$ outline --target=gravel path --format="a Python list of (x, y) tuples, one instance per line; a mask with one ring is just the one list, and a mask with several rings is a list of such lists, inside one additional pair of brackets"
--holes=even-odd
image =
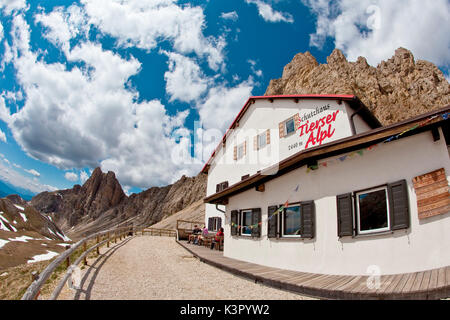
[(139, 237), (129, 238), (128, 241), (113, 248), (102, 248), (100, 258), (96, 260), (92, 259), (87, 263), (90, 267), (83, 270), (82, 289), (74, 297), (74, 292), (66, 286), (59, 298), (64, 299), (82, 299), (101, 300), (105, 299), (118, 300), (148, 300), (195, 299), (208, 300), (215, 299), (234, 300), (247, 299), (252, 300), (311, 299), (300, 295), (272, 288), (243, 279), (201, 262), (176, 243), (173, 238), (164, 237), (140, 236)]

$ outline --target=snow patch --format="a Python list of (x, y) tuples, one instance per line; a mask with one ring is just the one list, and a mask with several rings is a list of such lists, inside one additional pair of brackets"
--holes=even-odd
[(59, 232), (58, 233), (63, 239), (63, 241), (73, 241), (71, 239), (64, 234)]
[(26, 210), (23, 208), (25, 207), (22, 207), (18, 205), (14, 204), (15, 207), (22, 211)]
[(27, 218), (25, 214), (21, 212), (20, 211), (20, 215), (24, 221), (25, 222), (27, 222)]
[(0, 239), (0, 248), (1, 248), (7, 243), (11, 241), (7, 240)]
[(48, 260), (53, 258), (54, 257), (59, 255), (59, 253), (47, 250), (47, 253), (45, 254), (37, 255), (32, 257), (32, 259), (27, 261), (27, 263), (31, 263), (35, 262)]
[(14, 241), (27, 242), (27, 240), (37, 240), (33, 238), (28, 236), (20, 236), (22, 237), (10, 238), (9, 239), (10, 241)]
[(63, 247), (68, 246), (72, 244), (67, 243), (59, 243), (56, 245), (65, 246)]

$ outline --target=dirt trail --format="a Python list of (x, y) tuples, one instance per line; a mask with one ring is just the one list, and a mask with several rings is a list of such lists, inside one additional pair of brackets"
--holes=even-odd
[(311, 299), (296, 294), (275, 289), (240, 278), (201, 262), (176, 243), (173, 238), (164, 237), (138, 236), (127, 240), (113, 248), (102, 248), (100, 258), (88, 261), (89, 267), (82, 271), (81, 289), (75, 293), (66, 286), (58, 299), (82, 299), (101, 300), (105, 299), (120, 300), (144, 300), (199, 299), (206, 300), (215, 299), (234, 300), (247, 299), (251, 300), (270, 299)]

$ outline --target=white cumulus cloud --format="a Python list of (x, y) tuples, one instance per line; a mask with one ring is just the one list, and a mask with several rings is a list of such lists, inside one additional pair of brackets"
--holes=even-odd
[(2, 141), (6, 143), (7, 141), (5, 133), (0, 129), (0, 141)]
[(84, 171), (81, 171), (80, 174), (80, 180), (83, 185), (85, 181), (89, 179), (89, 175)]
[(195, 7), (188, 4), (181, 6), (177, 5), (175, 0), (157, 0), (151, 1), (131, 0), (127, 1), (117, 0), (82, 0), (86, 12), (89, 17), (89, 22), (97, 26), (103, 32), (116, 38), (121, 46), (132, 46), (149, 50), (155, 48), (160, 41), (170, 41), (176, 51), (183, 54), (194, 53), (201, 57), (205, 57), (212, 69), (217, 70), (222, 64), (224, 59), (222, 51), (226, 43), (223, 37), (206, 37), (202, 34), (205, 27), (205, 16), (201, 7)]
[(74, 172), (66, 172), (64, 176), (65, 176), (66, 179), (73, 182), (78, 181), (78, 175)]
[(200, 68), (196, 62), (192, 59), (176, 53), (170, 53), (166, 52), (166, 54), (169, 58), (169, 70), (165, 73), (164, 77), (166, 81), (166, 90), (171, 96), (171, 101), (176, 100), (187, 102), (197, 100), (206, 90), (208, 86), (208, 81), (202, 73)]
[(310, 44), (320, 48), (328, 37), (334, 40), (336, 48), (341, 49), (350, 61), (354, 61), (359, 56), (365, 56), (371, 65), (375, 65), (381, 61), (390, 58), (397, 47), (404, 47), (412, 51), (416, 58), (428, 60), (440, 66), (448, 66), (450, 62), (450, 38), (447, 33), (450, 28), (450, 5), (448, 0), (435, 0), (431, 1), (411, 0), (396, 1), (386, 0), (338, 0), (329, 2), (324, 0), (302, 0), (317, 17), (316, 32), (311, 35)]
[(238, 19), (238, 15), (236, 11), (232, 11), (230, 12), (222, 12), (220, 16), (222, 18), (228, 20), (236, 21)]
[(1, 9), (8, 15), (10, 15), (13, 11), (17, 11), (26, 8), (26, 1), (24, 0), (0, 0), (0, 9)]
[(295, 21), (294, 20), (291, 14), (282, 12), (276, 11), (267, 3), (261, 0), (245, 0), (247, 4), (255, 4), (257, 7), (259, 15), (266, 21), (269, 22), (281, 22), (292, 23)]
[(40, 177), (40, 173), (34, 169), (25, 169), (23, 170), (30, 174), (36, 177)]

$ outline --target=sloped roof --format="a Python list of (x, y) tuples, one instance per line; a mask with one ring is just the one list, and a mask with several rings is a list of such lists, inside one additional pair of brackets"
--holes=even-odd
[[(324, 144), (320, 146), (310, 148), (300, 151), (272, 166), (262, 171), (271, 172), (275, 167), (278, 173), (271, 175), (267, 175), (263, 172), (259, 172), (247, 178), (232, 185), (220, 192), (211, 195), (204, 198), (204, 203), (213, 203), (220, 204), (229, 197), (276, 178), (311, 162), (368, 147), (386, 140), (386, 138), (399, 134), (417, 125), (418, 128), (410, 131), (402, 135), (399, 139), (418, 134), (428, 130), (442, 126), (449, 120), (445, 120), (441, 116), (450, 112), (450, 104), (446, 107), (387, 126), (375, 129)], [(432, 117), (435, 119), (427, 121), (425, 125), (421, 125), (426, 119)]]

